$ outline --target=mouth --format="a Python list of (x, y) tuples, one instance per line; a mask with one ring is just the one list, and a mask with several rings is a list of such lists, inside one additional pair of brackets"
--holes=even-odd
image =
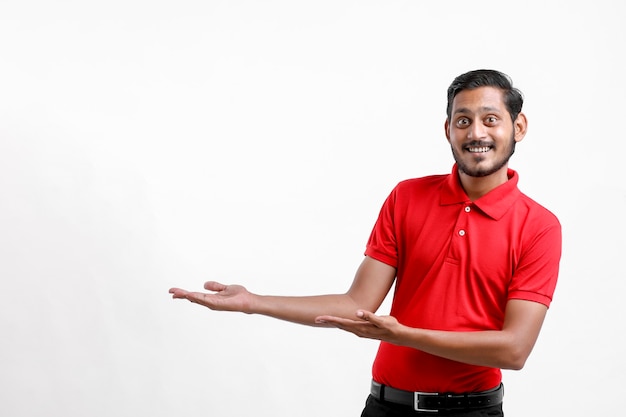
[(492, 145), (484, 146), (468, 145), (464, 147), (465, 150), (471, 153), (475, 153), (477, 154), (489, 152), (493, 147)]

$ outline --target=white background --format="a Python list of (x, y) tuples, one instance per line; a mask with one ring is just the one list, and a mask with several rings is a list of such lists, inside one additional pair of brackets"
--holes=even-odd
[(333, 330), (303, 327), (262, 317), (213, 312), (169, 297), (167, 290), (173, 286), (199, 290), (206, 279), (243, 284), (255, 292), (298, 295), (341, 292), (348, 288), (383, 199), (400, 179), (450, 171), (453, 161), (443, 132), (446, 88), (456, 75), (476, 68), (495, 68), (509, 74), (525, 95), (529, 131), (510, 163), (521, 175), (520, 189), (557, 214), (563, 225), (564, 247), (559, 284), (538, 344), (522, 372), (505, 372), (507, 417), (616, 414), (626, 385), (624, 306), (626, 240), (624, 162), (624, 4), (619, 1), (476, 1), (146, 1), (1, 1), (0, 11), (0, 415), (8, 417), (149, 416), (358, 416), (369, 390), (370, 368), (378, 344)]

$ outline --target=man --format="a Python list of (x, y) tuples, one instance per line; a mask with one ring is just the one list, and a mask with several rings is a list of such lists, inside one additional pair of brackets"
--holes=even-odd
[[(521, 369), (535, 344), (556, 285), (561, 251), (561, 227), (555, 215), (518, 191), (518, 173), (508, 168), (508, 160), (527, 131), (527, 118), (521, 111), (523, 102), (522, 94), (513, 87), (508, 76), (494, 70), (478, 70), (459, 75), (448, 89), (447, 117), (444, 127), (455, 161), (452, 173), (401, 181), (385, 201), (367, 244), (364, 258), (348, 291), (344, 294), (298, 297), (262, 296), (251, 293), (241, 286), (207, 282), (204, 287), (213, 293), (190, 292), (176, 288), (170, 290), (174, 298), (184, 298), (212, 309), (259, 314), (308, 325), (333, 326), (360, 336), (382, 341), (374, 363), (371, 391), (362, 416), (407, 416), (432, 414), (461, 416), (502, 415), (501, 369)], [(389, 317), (374, 314), (396, 280), (396, 287)]]

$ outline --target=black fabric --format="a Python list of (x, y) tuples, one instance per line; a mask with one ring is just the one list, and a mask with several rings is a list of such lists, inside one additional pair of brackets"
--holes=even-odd
[(370, 395), (383, 402), (408, 406), (417, 411), (426, 411), (461, 410), (469, 410), (486, 408), (495, 406), (502, 403), (504, 392), (502, 384), (491, 390), (477, 393), (457, 394), (433, 394), (421, 393), (417, 394), (418, 403), (416, 407), (416, 394), (412, 392), (400, 390), (385, 386), (373, 381), (372, 382)]
[(403, 417), (432, 416), (461, 417), (503, 417), (502, 404), (484, 408), (471, 410), (453, 410), (433, 412), (418, 412), (414, 410), (412, 405), (405, 405), (390, 403), (392, 402), (381, 401), (370, 395), (367, 399), (365, 407), (360, 417)]

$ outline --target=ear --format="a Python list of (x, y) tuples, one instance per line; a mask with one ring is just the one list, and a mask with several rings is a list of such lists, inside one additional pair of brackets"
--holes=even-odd
[(527, 119), (524, 113), (519, 113), (516, 119), (513, 124), (514, 124), (514, 129), (515, 133), (514, 138), (515, 142), (520, 142), (524, 137), (526, 133), (528, 125)]
[(446, 118), (444, 125), (445, 134), (448, 142), (450, 142), (450, 128), (448, 119)]

